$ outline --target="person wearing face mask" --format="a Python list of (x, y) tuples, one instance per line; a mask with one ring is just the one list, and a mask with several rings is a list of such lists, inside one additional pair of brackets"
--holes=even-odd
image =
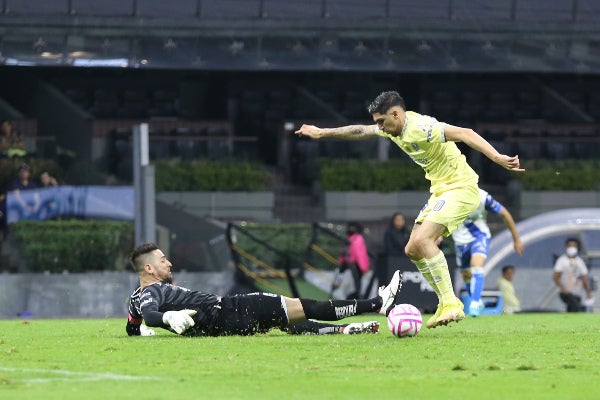
[[(553, 280), (560, 290), (559, 296), (567, 307), (567, 312), (576, 312), (585, 311), (593, 305), (594, 301), (588, 277), (588, 270), (582, 258), (578, 256), (579, 248), (579, 240), (575, 238), (568, 238), (565, 243), (566, 245), (565, 253), (558, 257), (554, 265), (554, 269)], [(581, 290), (582, 285), (587, 297), (582, 303)]]

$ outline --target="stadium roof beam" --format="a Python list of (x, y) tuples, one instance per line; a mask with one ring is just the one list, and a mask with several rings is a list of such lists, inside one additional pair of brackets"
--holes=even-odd
[(368, 38), (387, 36), (411, 39), (420, 39), (458, 37), (464, 40), (484, 37), (491, 40), (506, 39), (515, 39), (520, 37), (553, 39), (560, 38), (600, 38), (600, 24), (594, 21), (507, 21), (497, 20), (483, 21), (463, 20), (457, 24), (454, 20), (385, 18), (374, 23), (366, 23), (361, 19), (327, 19), (305, 20), (283, 19), (226, 19), (117, 17), (73, 16), (20, 16), (0, 14), (0, 34), (72, 34), (118, 36), (223, 36), (227, 35), (244, 36), (317, 36), (327, 33), (334, 33), (341, 36), (358, 35)]

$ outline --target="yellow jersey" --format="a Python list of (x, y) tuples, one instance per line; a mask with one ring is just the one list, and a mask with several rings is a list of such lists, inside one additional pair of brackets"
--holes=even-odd
[(444, 133), (445, 124), (436, 120), (435, 118), (406, 110), (404, 128), (399, 136), (394, 136), (377, 129), (377, 134), (388, 138), (404, 151), (413, 161), (424, 169), (426, 178), (431, 182), (430, 193), (435, 194), (468, 185), (478, 185), (478, 175), (468, 164), (465, 157), (458, 148), (454, 142), (447, 142)]

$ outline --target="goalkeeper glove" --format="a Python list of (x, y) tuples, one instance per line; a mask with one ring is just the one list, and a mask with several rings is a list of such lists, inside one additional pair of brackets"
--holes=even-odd
[(185, 309), (178, 311), (168, 311), (164, 313), (162, 319), (165, 324), (170, 326), (176, 333), (181, 334), (187, 330), (191, 326), (195, 325), (194, 319), (190, 318), (198, 312), (195, 310)]
[(140, 335), (143, 336), (153, 336), (155, 335), (155, 331), (152, 329), (147, 327), (147, 326), (143, 324), (141, 325), (140, 326)]

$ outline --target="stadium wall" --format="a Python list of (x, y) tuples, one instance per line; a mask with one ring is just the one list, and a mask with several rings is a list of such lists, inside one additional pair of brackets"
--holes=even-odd
[[(161, 201), (195, 216), (231, 219), (237, 218), (258, 221), (273, 221), (275, 217), (275, 194), (271, 192), (163, 192), (157, 194), (157, 199)], [(402, 191), (389, 193), (344, 191), (326, 191), (321, 194), (325, 220), (330, 221), (347, 221), (352, 220), (367, 221), (386, 220), (395, 212), (402, 209), (406, 212), (418, 212), (430, 196), (427, 191)], [(566, 204), (575, 207), (600, 207), (600, 191), (532, 191), (518, 190), (508, 199), (504, 199), (518, 218), (525, 218), (545, 212), (565, 208)]]
[(568, 207), (600, 207), (600, 190), (595, 191), (522, 191), (520, 194), (519, 206), (520, 214), (520, 218), (526, 218), (550, 211), (558, 210)]
[(224, 218), (235, 218), (248, 219), (262, 221), (271, 221), (274, 217), (273, 213), (275, 204), (275, 197), (273, 192), (162, 192), (157, 194), (157, 199), (172, 206), (180, 208), (193, 215), (201, 217)]
[(425, 191), (406, 191), (386, 193), (372, 192), (349, 192), (327, 191), (324, 194), (324, 202), (326, 219), (331, 221), (368, 220), (387, 220), (392, 215), (399, 210), (420, 210), (428, 199), (429, 193)]

